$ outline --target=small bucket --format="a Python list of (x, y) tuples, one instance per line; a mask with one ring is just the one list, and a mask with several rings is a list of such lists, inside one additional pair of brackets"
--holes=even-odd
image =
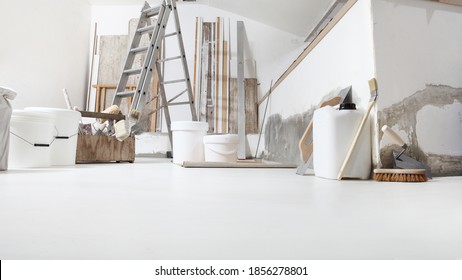
[(180, 122), (172, 122), (171, 126), (173, 145), (172, 149), (173, 153), (173, 163), (182, 165), (184, 161), (204, 162), (204, 151), (203, 138), (206, 134), (209, 128), (208, 123), (204, 122), (182, 121)]
[(205, 158), (205, 161), (212, 162), (237, 162), (237, 153), (239, 141), (238, 135), (234, 134), (225, 134), (223, 135), (208, 135), (203, 138)]
[(77, 111), (65, 109), (38, 107), (29, 107), (24, 109), (25, 111), (38, 112), (46, 112), (54, 115), (56, 120), (55, 122), (57, 134), (51, 146), (51, 165), (63, 166), (70, 165), (74, 165), (76, 160), (76, 156), (78, 133), (79, 120), (81, 119), (81, 113)]
[(13, 111), (10, 123), (10, 139), (9, 166), (12, 167), (26, 168), (33, 167), (47, 167), (51, 166), (51, 146), (57, 133), (55, 127), (56, 118), (54, 114), (43, 112), (36, 112), (21, 110), (13, 110)]

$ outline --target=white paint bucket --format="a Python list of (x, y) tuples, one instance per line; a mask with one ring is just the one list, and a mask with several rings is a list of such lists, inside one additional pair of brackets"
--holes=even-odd
[(173, 146), (172, 148), (173, 156), (173, 163), (178, 164), (183, 164), (184, 161), (189, 161), (200, 162), (204, 161), (204, 151), (203, 138), (206, 134), (209, 128), (208, 123), (204, 122), (181, 121), (179, 122), (172, 122), (171, 126)]
[[(353, 139), (364, 115), (363, 111), (352, 109), (348, 109), (347, 105), (345, 110), (337, 110), (330, 106), (327, 106), (322, 108), (315, 110), (313, 118), (313, 163), (315, 175), (319, 177), (330, 179), (336, 179), (348, 151), (353, 141)], [(350, 161), (345, 170), (344, 178), (369, 179), (371, 170), (371, 148), (370, 125), (368, 121), (364, 127), (353, 152)]]
[(203, 139), (204, 145), (205, 161), (212, 162), (237, 162), (237, 153), (239, 141), (238, 135), (234, 134), (225, 134), (223, 135), (206, 135)]
[(55, 128), (55, 115), (44, 112), (36, 112), (21, 110), (13, 110), (13, 111), (10, 123), (10, 141), (9, 162), (9, 166), (14, 168), (45, 167), (49, 167), (51, 164), (51, 148), (54, 138), (57, 134)]
[(74, 165), (76, 158), (78, 131), (79, 122), (81, 118), (81, 113), (77, 111), (65, 109), (38, 107), (29, 107), (24, 109), (25, 111), (38, 112), (46, 112), (54, 115), (56, 119), (55, 123), (57, 134), (51, 146), (51, 165), (57, 165), (61, 166), (66, 165)]

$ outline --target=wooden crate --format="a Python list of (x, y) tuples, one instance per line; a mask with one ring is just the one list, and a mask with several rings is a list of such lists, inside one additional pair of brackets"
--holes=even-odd
[(135, 137), (133, 136), (129, 137), (123, 141), (118, 141), (115, 137), (101, 136), (94, 136), (78, 135), (76, 163), (87, 163), (110, 162), (134, 162), (135, 158)]

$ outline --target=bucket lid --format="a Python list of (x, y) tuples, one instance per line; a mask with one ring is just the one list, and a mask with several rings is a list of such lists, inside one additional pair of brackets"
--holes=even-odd
[(44, 122), (42, 121), (51, 122), (55, 122), (56, 118), (54, 114), (47, 112), (30, 111), (24, 110), (18, 110), (14, 109), (12, 113), (11, 120), (14, 121), (18, 121), (39, 122)]
[(203, 140), (204, 144), (218, 143), (221, 144), (238, 144), (239, 142), (239, 138), (237, 134), (215, 134), (213, 135), (208, 135), (204, 136)]
[(71, 118), (73, 119), (82, 117), (80, 112), (68, 109), (57, 108), (41, 107), (27, 107), (23, 110), (27, 111), (44, 112), (51, 113), (59, 117), (60, 118)]
[(208, 131), (209, 127), (208, 123), (204, 122), (186, 121), (180, 121), (176, 122), (172, 122), (171, 126), (171, 130), (174, 131), (184, 130), (191, 131)]

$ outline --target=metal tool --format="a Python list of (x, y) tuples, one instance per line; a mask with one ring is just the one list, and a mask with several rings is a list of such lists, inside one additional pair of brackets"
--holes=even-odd
[[(299, 148), (302, 160), (305, 162), (297, 168), (296, 174), (303, 176), (306, 172), (308, 168), (312, 167), (313, 159), (312, 152), (313, 154), (313, 144), (312, 137), (313, 121), (311, 120), (306, 129), (300, 140), (299, 144)], [(352, 85), (341, 90), (338, 95), (330, 98), (320, 103), (319, 108), (327, 106), (335, 106), (344, 102), (351, 102), (351, 93)]]
[(402, 150), (401, 152), (393, 151), (394, 164), (394, 168), (405, 169), (426, 169), (426, 176), (431, 179), (432, 177), (431, 172), (431, 168), (428, 166), (404, 154), (408, 147), (408, 146), (396, 132), (386, 125), (385, 124), (382, 128), (383, 133), (391, 140), (397, 145), (401, 146)]

